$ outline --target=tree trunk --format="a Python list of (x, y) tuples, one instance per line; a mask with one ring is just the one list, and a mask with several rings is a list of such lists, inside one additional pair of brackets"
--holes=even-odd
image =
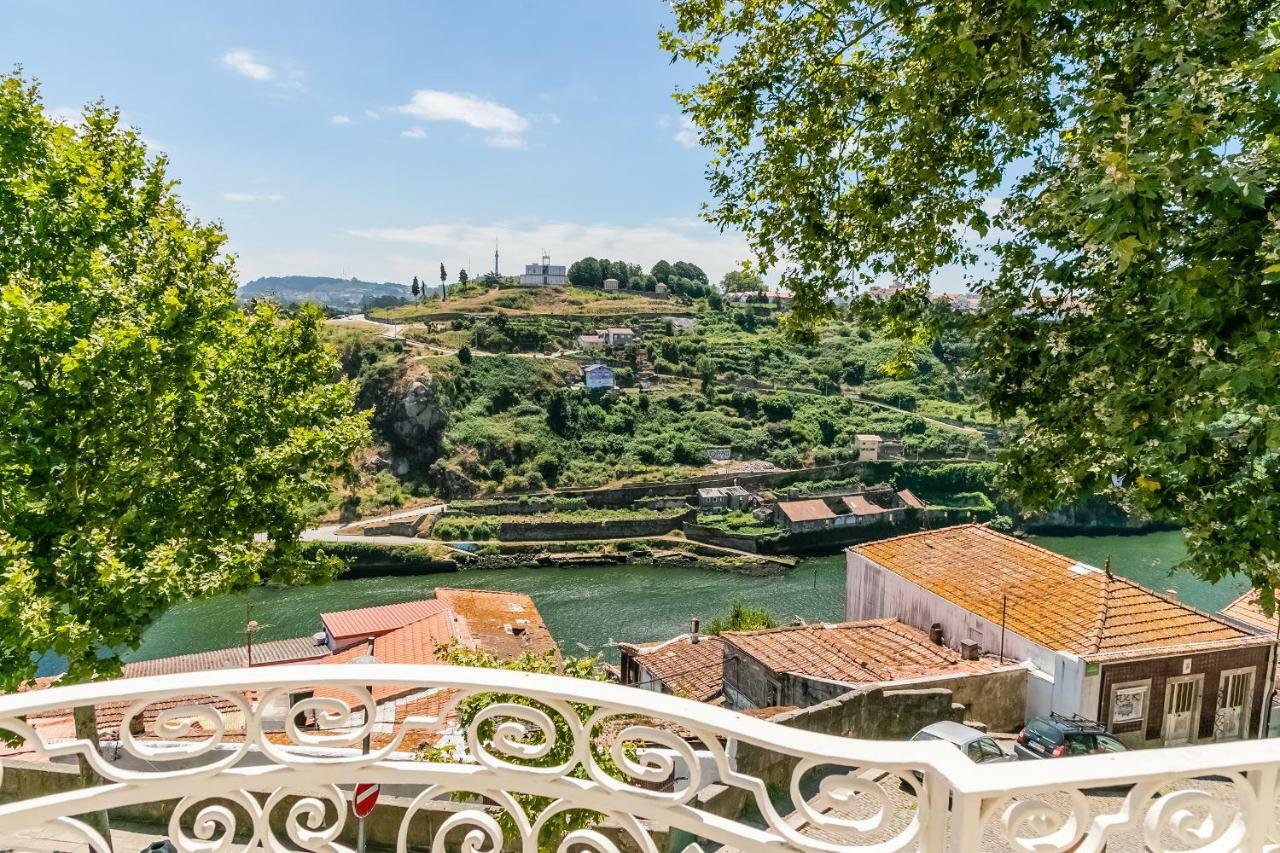
[[(75, 707), (73, 711), (76, 738), (89, 741), (95, 751), (100, 751), (95, 707), (91, 705)], [(100, 833), (106, 841), (110, 850), (111, 842), (110, 826), (108, 813), (104, 810), (79, 816), (83, 822)], [(84, 757), (79, 758), (80, 784), (82, 788), (92, 787), (103, 781)]]

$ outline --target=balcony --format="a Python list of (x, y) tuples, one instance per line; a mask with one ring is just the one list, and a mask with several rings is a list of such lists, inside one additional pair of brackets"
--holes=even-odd
[[(349, 806), (354, 782), (380, 782), (383, 796), (370, 819), (371, 843), (403, 850), (644, 851), (730, 849), (748, 851), (961, 851), (1276, 850), (1275, 808), (1280, 739), (1058, 760), (977, 766), (949, 745), (847, 739), (809, 732), (679, 698), (607, 683), (488, 669), (377, 664), (279, 666), (204, 672), (68, 686), (0, 696), (0, 727), (25, 739), (34, 761), (6, 761), (0, 842), (45, 825), (76, 834), (83, 849), (106, 850), (106, 843), (82, 816), (97, 811), (156, 814), (159, 828), (180, 850), (349, 849), (355, 821)], [(370, 687), (406, 686), (471, 706), (469, 725), (440, 734), (441, 717), (391, 714), (371, 699)], [(124, 702), (118, 740), (93, 746), (37, 723), (74, 707)], [(747, 748), (774, 756), (767, 779), (738, 771), (738, 758)], [(77, 756), (86, 758), (100, 778), (83, 784), (72, 768)], [(29, 775), (61, 767), (62, 787), (34, 783)], [(409, 750), (429, 730), (438, 749)], [(566, 827), (565, 818), (590, 813), (591, 818)]]

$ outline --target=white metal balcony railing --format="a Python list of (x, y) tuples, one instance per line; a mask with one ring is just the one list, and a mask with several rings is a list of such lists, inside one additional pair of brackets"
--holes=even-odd
[[(408, 793), (395, 842), (399, 849), (613, 851), (701, 850), (688, 836), (742, 850), (981, 850), (996, 847), (1028, 851), (1101, 850), (1121, 832), (1131, 833), (1152, 850), (1271, 850), (1280, 741), (1266, 740), (1059, 760), (978, 766), (945, 744), (853, 740), (807, 732), (684, 699), (600, 682), (487, 669), (384, 665), (309, 665), (217, 671), (77, 685), (0, 696), (0, 728), (19, 734), (44, 757), (86, 755), (103, 781), (78, 791), (25, 795), (0, 805), (0, 839), (15, 831), (52, 823), (73, 827), (91, 849), (102, 849), (102, 839), (72, 815), (175, 800), (167, 831), (179, 850), (225, 850), (233, 843), (272, 849), (348, 849), (337, 844), (348, 818), (348, 786), (363, 780)], [(428, 721), (409, 717), (362, 756), (369, 685), (410, 685), (456, 690), (459, 697), (493, 693), (518, 694), (540, 704), (490, 703), (459, 736), (467, 745), (465, 761), (408, 760), (400, 749), (405, 734)], [(123, 700), (131, 703), (125, 712), (117, 751), (94, 752), (85, 740), (44, 741), (31, 720), (54, 710)], [(747, 744), (777, 755), (789, 792), (734, 769)], [(136, 721), (149, 705), (191, 695), (219, 697), (218, 706), (163, 707), (140, 738)], [(550, 838), (564, 812), (585, 810), (603, 816), (598, 825)], [(717, 814), (711, 792), (735, 791), (752, 805), (730, 816)], [(1091, 788), (1133, 784), (1100, 813)], [(319, 731), (297, 726), (297, 714), (316, 715)], [(330, 696), (335, 689), (356, 698), (356, 711)], [(417, 821), (422, 812), (444, 807), (441, 819)], [(530, 766), (563, 754), (557, 766)], [(601, 767), (605, 749), (617, 768)], [(312, 687), (320, 694), (290, 701)]]

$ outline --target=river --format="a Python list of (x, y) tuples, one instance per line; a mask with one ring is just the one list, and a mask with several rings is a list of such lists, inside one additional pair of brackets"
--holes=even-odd
[[(797, 568), (780, 577), (757, 578), (697, 569), (612, 566), (584, 568), (476, 571), (407, 578), (380, 578), (340, 581), (326, 585), (292, 589), (267, 588), (174, 606), (147, 631), (140, 649), (128, 657), (142, 659), (220, 648), (242, 641), (247, 617), (267, 626), (256, 635), (263, 640), (305, 635), (319, 629), (319, 613), (428, 597), (435, 586), (465, 586), (526, 592), (534, 599), (552, 633), (568, 654), (603, 651), (608, 659), (617, 660), (610, 642), (659, 640), (686, 631), (690, 617), (699, 616), (704, 624), (726, 613), (735, 599), (767, 608), (781, 620), (836, 621), (843, 617), (844, 558), (837, 555), (802, 559)], [(1114, 572), (1157, 590), (1175, 589), (1182, 600), (1209, 611), (1220, 609), (1248, 586), (1237, 578), (1213, 586), (1184, 571), (1170, 571), (1186, 554), (1180, 532), (1159, 532), (1133, 536), (1034, 537), (1038, 544), (1099, 567), (1110, 554)]]

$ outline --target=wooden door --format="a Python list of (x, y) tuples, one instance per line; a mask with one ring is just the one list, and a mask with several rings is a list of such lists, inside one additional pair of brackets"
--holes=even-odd
[(1166, 682), (1164, 720), (1162, 733), (1164, 746), (1176, 746), (1194, 742), (1198, 733), (1198, 724), (1201, 706), (1201, 687), (1203, 674), (1172, 678)]
[(1223, 671), (1220, 676), (1220, 681), (1215, 719), (1215, 740), (1234, 740), (1246, 737), (1249, 729), (1248, 722), (1251, 709), (1255, 667)]

